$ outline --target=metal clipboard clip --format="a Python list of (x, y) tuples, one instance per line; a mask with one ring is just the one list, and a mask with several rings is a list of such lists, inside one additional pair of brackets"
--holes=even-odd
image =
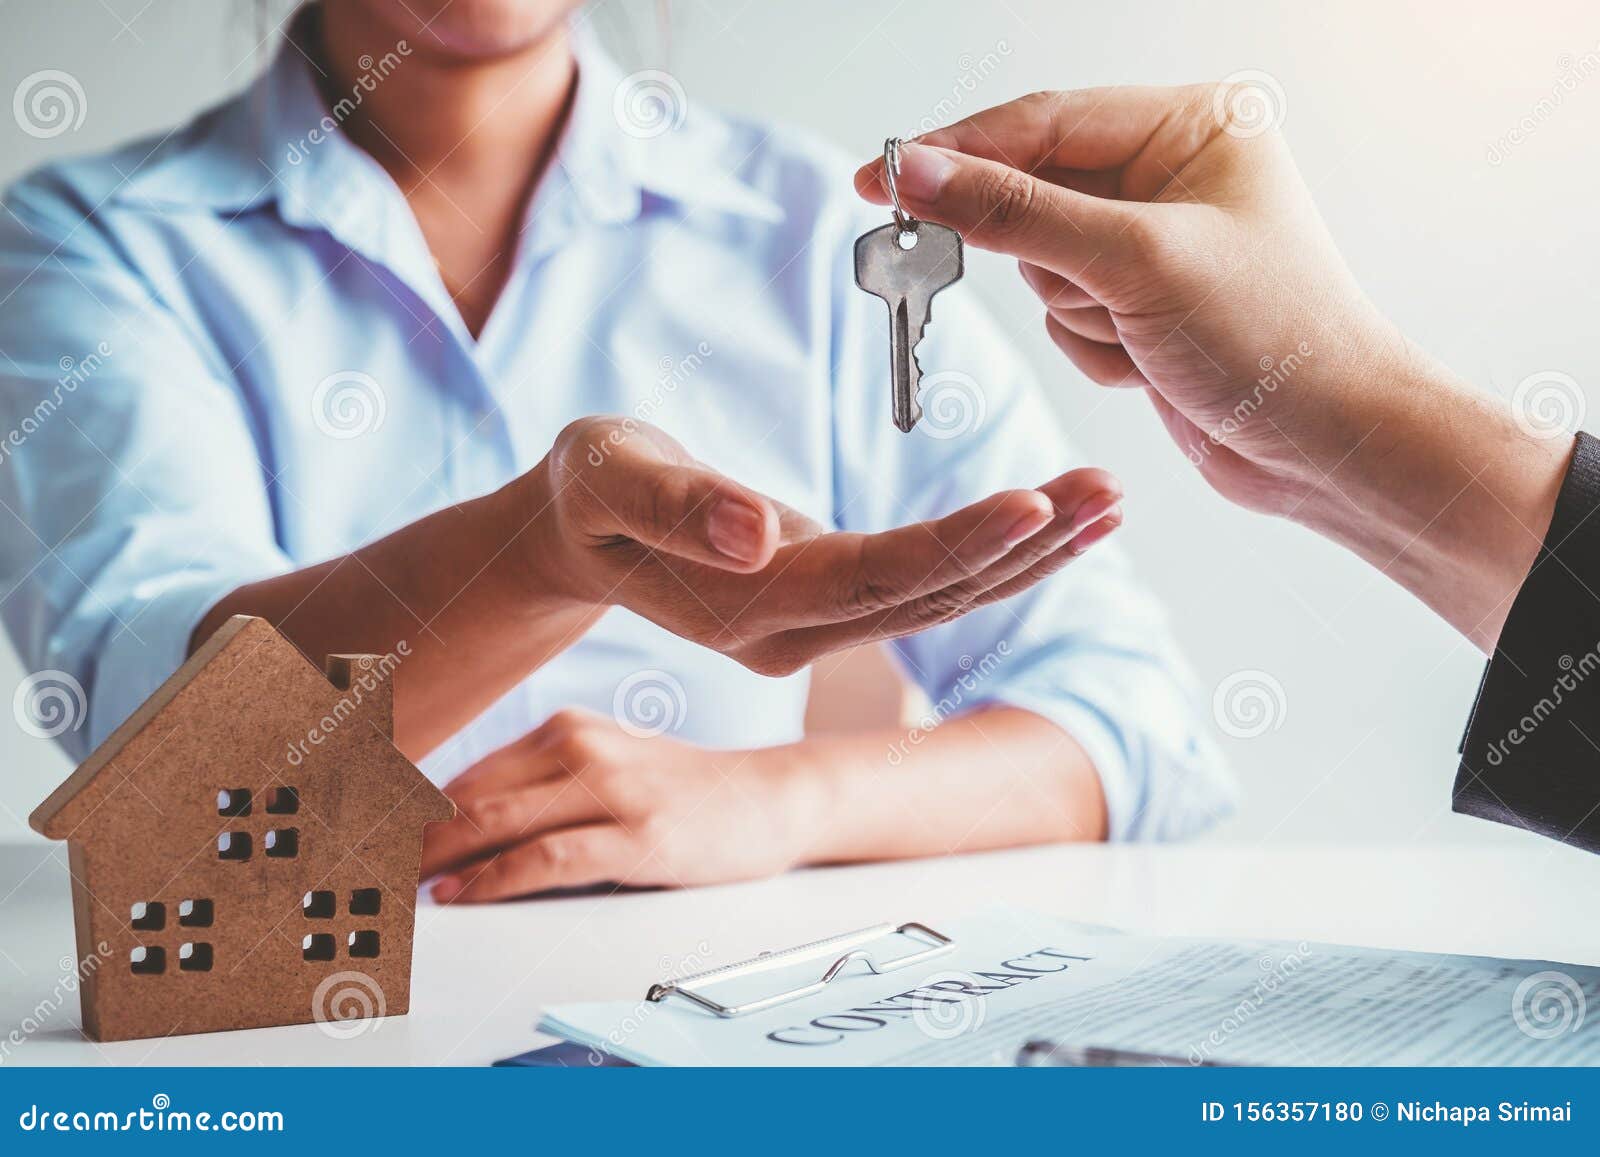
[[(749, 960), (652, 985), (645, 996), (648, 1001), (659, 1002), (676, 995), (721, 1018), (731, 1018), (754, 1013), (817, 993), (839, 976), (852, 961), (861, 961), (872, 974), (881, 974), (908, 967), (946, 953), (954, 947), (953, 939), (923, 924), (910, 922), (901, 924), (880, 924), (775, 952), (764, 952)], [(798, 964), (839, 952), (816, 981), (740, 1004), (725, 1004), (698, 990), (707, 985)], [(861, 946), (898, 933), (925, 946), (889, 959), (880, 959)]]

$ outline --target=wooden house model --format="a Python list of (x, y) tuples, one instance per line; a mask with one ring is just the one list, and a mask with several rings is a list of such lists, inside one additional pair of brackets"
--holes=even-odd
[(229, 620), (34, 812), (29, 823), (45, 837), (68, 841), (78, 959), (97, 963), (80, 971), (83, 1030), (103, 1041), (406, 1013), (408, 1008), (416, 896), (423, 825), (454, 815), (454, 805), (393, 746), (393, 656), (331, 656), (322, 672), (264, 620), (241, 616)]

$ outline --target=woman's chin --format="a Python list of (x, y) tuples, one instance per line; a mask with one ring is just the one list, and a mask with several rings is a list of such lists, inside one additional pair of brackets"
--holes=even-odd
[(358, 5), (371, 20), (393, 30), (397, 38), (405, 39), (422, 52), (468, 61), (513, 54), (526, 49), (550, 35), (580, 4), (582, 0), (343, 0)]

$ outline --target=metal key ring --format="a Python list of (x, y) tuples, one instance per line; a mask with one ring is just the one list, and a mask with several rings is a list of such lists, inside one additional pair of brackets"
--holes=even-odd
[(919, 222), (915, 218), (903, 211), (895, 179), (900, 169), (900, 151), (901, 139), (896, 137), (886, 139), (884, 150), (884, 162), (887, 188), (892, 202), (892, 211), (895, 223), (900, 232), (916, 234)]

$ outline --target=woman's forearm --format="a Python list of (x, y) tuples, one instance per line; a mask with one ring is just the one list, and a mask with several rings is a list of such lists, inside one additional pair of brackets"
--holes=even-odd
[(396, 746), (411, 759), (418, 760), (472, 720), (528, 674), (580, 637), (603, 609), (559, 594), (542, 578), (530, 547), (535, 521), (542, 516), (519, 481), (499, 491), (435, 513), (342, 557), (236, 589), (212, 608), (193, 633), (191, 650), (233, 614), (248, 614), (268, 619), (316, 663), (328, 654), (405, 652), (394, 672)]
[(1047, 842), (1103, 840), (1107, 833), (1106, 807), (1098, 776), (1085, 751), (1062, 730), (1034, 713), (1011, 707), (992, 707), (948, 720), (929, 732), (895, 730), (811, 739), (772, 751), (784, 761), (797, 801), (802, 862), (817, 863), (901, 858), (974, 851)]

